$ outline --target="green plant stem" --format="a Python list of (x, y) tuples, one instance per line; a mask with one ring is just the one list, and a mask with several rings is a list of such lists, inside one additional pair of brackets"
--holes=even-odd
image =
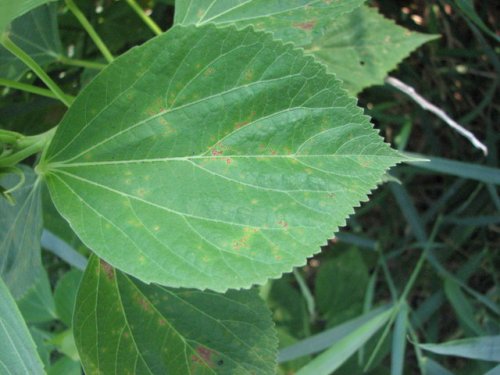
[(71, 103), (67, 96), (59, 87), (37, 63), (25, 52), (19, 47), (9, 38), (7, 34), (4, 34), (1, 41), (1, 44), (14, 55), (20, 59), (25, 64), (44, 82), (57, 99), (64, 103), (68, 108)]
[(24, 137), (21, 133), (16, 132), (3, 129), (0, 129), (0, 143), (4, 143), (11, 144), (16, 142), (20, 139)]
[(135, 0), (126, 0), (129, 5), (135, 12), (152, 31), (157, 35), (161, 35), (163, 32), (159, 26), (153, 21), (151, 17), (148, 16)]
[(23, 160), (33, 155), (42, 151), (51, 140), (56, 130), (56, 126), (48, 131), (38, 135), (32, 136), (26, 136), (18, 140), (14, 145), (14, 146), (18, 151), (0, 159), (0, 168), (6, 167), (10, 167), (14, 166)]
[(86, 68), (90, 69), (101, 70), (107, 66), (108, 65), (96, 62), (77, 59), (69, 58), (65, 56), (61, 55), (60, 54), (57, 58), (60, 63), (71, 66)]
[(78, 7), (73, 0), (65, 0), (66, 4), (69, 9), (78, 20), (82, 26), (84, 28), (96, 45), (97, 47), (108, 62), (113, 62), (114, 58), (109, 50), (97, 33), (94, 28), (87, 19), (83, 13)]
[[(23, 91), (42, 96), (56, 99), (60, 99), (55, 93), (50, 90), (42, 88), (28, 84), (19, 82), (17, 81), (0, 78), (0, 86), (3, 86)], [(68, 103), (71, 104), (75, 97), (65, 94), (64, 95)]]
[(441, 217), (438, 217), (432, 231), (431, 235), (426, 243), (418, 261), (397, 303), (394, 308), (390, 318), (367, 363), (364, 368), (365, 373), (370, 368), (376, 356), (389, 332), (391, 327), (395, 320), (403, 303), (406, 303), (407, 298), (417, 279), (425, 263), (429, 251), (440, 226), (441, 221)]

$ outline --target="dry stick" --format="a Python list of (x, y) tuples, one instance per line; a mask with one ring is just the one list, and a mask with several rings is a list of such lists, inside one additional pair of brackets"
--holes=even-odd
[(448, 116), (444, 111), (429, 102), (416, 92), (414, 88), (389, 75), (385, 80), (386, 83), (396, 88), (407, 95), (420, 105), (424, 109), (433, 113), (447, 123), (451, 127), (470, 141), (474, 146), (482, 151), (486, 156), (488, 153), (488, 147), (485, 145), (476, 138), (474, 134), (464, 128), (459, 124)]

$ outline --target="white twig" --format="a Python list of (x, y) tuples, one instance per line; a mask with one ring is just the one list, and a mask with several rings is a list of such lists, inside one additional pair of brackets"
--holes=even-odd
[(451, 127), (470, 141), (474, 146), (482, 151), (486, 156), (488, 153), (487, 145), (485, 145), (476, 138), (474, 134), (464, 128), (459, 124), (448, 116), (444, 111), (429, 102), (416, 92), (414, 88), (389, 75), (385, 80), (386, 83), (396, 88), (410, 97), (424, 109), (433, 113), (447, 123)]

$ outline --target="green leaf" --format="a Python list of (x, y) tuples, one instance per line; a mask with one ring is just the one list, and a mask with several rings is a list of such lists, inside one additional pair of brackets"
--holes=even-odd
[(471, 338), (451, 341), (439, 344), (419, 344), (420, 348), (433, 353), (448, 356), (454, 356), (479, 360), (500, 362), (500, 336), (483, 336), (481, 337)]
[(47, 371), (47, 375), (81, 375), (82, 373), (81, 367), (79, 362), (75, 361), (68, 357), (62, 357), (55, 362)]
[(272, 32), (275, 39), (291, 42), (301, 47), (325, 64), (329, 72), (334, 73), (344, 82), (344, 86), (351, 94), (356, 94), (366, 87), (377, 84), (382, 84), (388, 72), (392, 70), (412, 51), (426, 42), (438, 36), (417, 33), (398, 26), (394, 22), (383, 17), (375, 9), (361, 5), (365, 2), (357, 0), (340, 1), (298, 0), (291, 1), (263, 0), (242, 0), (234, 1), (216, 0), (212, 1), (198, 0), (176, 0), (175, 24), (195, 24), (200, 25), (208, 23), (223, 25), (233, 24), (240, 28), (251, 25), (258, 30)]
[[(51, 5), (43, 5), (20, 17), (13, 22), (9, 32), (10, 39), (15, 43), (36, 61), (39, 65), (44, 66), (50, 63), (57, 61), (58, 56), (62, 54), (62, 50), (57, 23), (57, 18), (56, 7)], [(0, 77), (17, 80), (21, 78), (23, 74), (29, 70), (25, 64), (2, 46), (0, 46)]]
[(403, 159), (383, 142), (353, 98), (348, 97), (338, 82), (310, 57), (304, 57), (301, 51), (273, 40), (270, 35), (247, 29), (178, 26), (118, 58), (98, 75), (81, 93), (62, 121), (46, 154), (37, 169), (44, 177), (56, 206), (85, 244), (110, 264), (148, 283), (223, 291), (263, 282), (304, 263), (306, 258), (316, 252), (353, 211), (353, 207), (364, 201), (388, 168)]
[(53, 334), (52, 332), (48, 332), (34, 326), (30, 326), (29, 330), (32, 337), (35, 343), (39, 357), (41, 358), (42, 362), (46, 368), (50, 366), (50, 358), (51, 354), (54, 349), (53, 345), (48, 342), (52, 338)]
[(292, 42), (299, 47), (310, 43), (315, 35), (321, 34), (328, 23), (335, 20), (345, 13), (349, 12), (363, 4), (364, 0), (327, 1), (321, 0), (290, 0), (286, 1), (274, 0), (176, 0), (175, 24), (187, 25), (192, 24), (201, 25), (209, 23), (214, 23), (220, 25), (227, 25), (232, 24), (240, 28), (251, 25), (257, 29), (272, 32), (275, 39)]
[(0, 13), (0, 35), (3, 33), (12, 21), (33, 9), (43, 4), (48, 3), (56, 0), (0, 0), (0, 9), (3, 9)]
[[(437, 173), (441, 173), (475, 180), (496, 185), (500, 185), (500, 169), (471, 163), (468, 163), (447, 159), (431, 156), (409, 153), (407, 153), (408, 156), (416, 158), (410, 164), (415, 167), (425, 169)], [(427, 161), (420, 161), (416, 159), (427, 159)]]
[(68, 327), (72, 327), (72, 318), (78, 289), (83, 273), (79, 270), (73, 269), (65, 274), (59, 280), (54, 293), (55, 302), (58, 315), (63, 323)]
[[(26, 177), (25, 184), (12, 194), (17, 204), (13, 206), (4, 199), (0, 199), (0, 256), (0, 275), (8, 286), (14, 298), (19, 299), (36, 283), (42, 270), (40, 252), (40, 239), (42, 228), (40, 186), (33, 171), (27, 167), (21, 167)], [(11, 174), (0, 178), (0, 186), (11, 186), (16, 183), (17, 177)]]
[(29, 374), (31, 375), (44, 374), (43, 365), (36, 351), (35, 344), (32, 339), (24, 321), (4, 281), (0, 277), (0, 373), (5, 374)]
[(356, 352), (360, 348), (382, 327), (387, 323), (393, 312), (392, 309), (381, 313), (351, 332), (346, 336), (333, 344), (333, 346), (318, 356), (307, 365), (297, 372), (297, 375), (326, 375), (330, 374), (337, 369), (348, 360), (350, 356)]
[(70, 328), (66, 330), (61, 332), (56, 335), (50, 339), (49, 343), (51, 344), (61, 353), (72, 359), (74, 361), (79, 361), (79, 356), (74, 337), (73, 332)]
[(123, 374), (274, 374), (277, 342), (272, 326), (269, 312), (255, 290), (243, 291), (230, 291), (226, 294), (180, 289), (169, 289), (155, 285), (148, 286), (120, 272), (93, 256), (85, 273), (79, 290), (74, 318), (74, 330), (77, 347), (86, 373)]
[(466, 331), (472, 334), (482, 335), (486, 332), (476, 320), (475, 315), (475, 309), (466, 296), (462, 291), (460, 286), (454, 279), (446, 277), (444, 281), (444, 290), (446, 295), (457, 315), (461, 324)]
[(331, 23), (323, 35), (316, 38), (310, 45), (305, 47), (306, 52), (312, 53), (316, 58), (327, 66), (328, 71), (335, 73), (344, 83), (344, 87), (352, 94), (357, 94), (363, 89), (369, 86), (383, 83), (387, 73), (395, 68), (408, 54), (421, 45), (428, 41), (435, 39), (436, 35), (426, 35), (410, 31), (397, 25), (391, 20), (385, 18), (375, 9), (366, 6), (362, 6), (350, 13)]
[[(358, 249), (352, 248), (339, 254), (334, 258), (322, 264), (319, 269), (315, 284), (315, 288), (318, 306), (319, 311), (323, 314), (328, 321), (328, 327), (335, 326), (362, 313), (364, 298), (368, 286), (369, 278), (368, 270)], [(347, 284), (345, 280), (351, 280)]]
[(406, 354), (406, 336), (408, 328), (408, 320), (409, 308), (407, 303), (403, 303), (401, 306), (396, 318), (394, 328), (392, 339), (391, 362), (391, 375), (402, 375), (403, 373)]
[(56, 319), (57, 317), (55, 310), (55, 305), (50, 284), (47, 273), (42, 267), (41, 270), (36, 272), (38, 276), (34, 283), (22, 296), (17, 303), (22, 314), (27, 323), (38, 323), (50, 321)]

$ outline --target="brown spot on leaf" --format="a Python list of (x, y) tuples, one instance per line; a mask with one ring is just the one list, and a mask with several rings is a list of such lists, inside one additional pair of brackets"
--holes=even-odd
[(212, 67), (210, 67), (206, 69), (204, 73), (204, 76), (208, 77), (208, 76), (212, 75), (215, 71), (216, 70)]
[(315, 26), (316, 25), (316, 21), (310, 21), (306, 22), (300, 23), (295, 23), (293, 26), (296, 28), (308, 31), (312, 30)]
[(243, 121), (235, 124), (235, 129), (238, 129), (245, 126), (249, 124), (249, 121)]
[(288, 228), (288, 223), (286, 221), (282, 220), (278, 222), (278, 226), (279, 225), (283, 228)]
[(208, 348), (203, 346), (199, 346), (196, 350), (196, 354), (191, 355), (191, 360), (196, 363), (200, 364), (206, 367), (212, 368), (215, 367), (215, 363), (213, 362), (212, 357), (214, 353), (214, 351)]
[(114, 278), (114, 269), (111, 265), (104, 261), (105, 260), (100, 259), (100, 263), (101, 267), (105, 273), (108, 278), (110, 280)]

